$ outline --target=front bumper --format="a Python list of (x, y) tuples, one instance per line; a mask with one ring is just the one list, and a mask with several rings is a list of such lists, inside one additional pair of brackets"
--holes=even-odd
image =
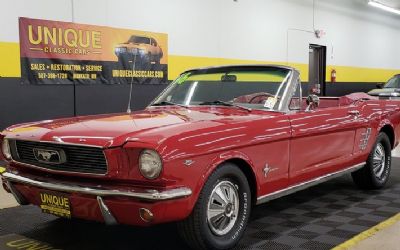
[[(140, 211), (142, 209), (157, 211), (158, 216), (156, 223), (171, 221), (178, 219), (167, 215), (175, 212), (167, 207), (171, 205), (172, 200), (178, 209), (180, 205), (186, 207), (186, 204), (182, 198), (191, 196), (192, 192), (190, 188), (182, 187), (165, 190), (157, 190), (151, 189), (135, 190), (131, 189), (127, 190), (111, 189), (107, 189), (99, 187), (88, 187), (63, 183), (47, 182), (24, 176), (8, 172), (4, 172), (0, 174), (5, 182), (7, 189), (11, 191), (17, 201), (22, 205), (31, 203), (33, 204), (37, 203), (34, 197), (37, 197), (40, 190), (48, 190), (62, 192), (70, 194), (76, 201), (77, 207), (84, 203), (92, 210), (96, 210), (100, 212), (102, 218), (106, 224), (114, 224), (118, 223), (139, 225), (148, 223), (140, 223), (139, 217), (131, 218), (125, 214), (132, 214), (132, 210)], [(78, 213), (77, 217), (96, 220), (95, 213), (88, 214), (84, 213)], [(118, 217), (123, 218), (119, 220)]]
[(104, 197), (105, 196), (117, 196), (124, 197), (137, 198), (142, 200), (155, 201), (160, 201), (165, 200), (176, 199), (188, 196), (193, 192), (188, 188), (179, 188), (162, 191), (160, 191), (149, 189), (142, 191), (135, 191), (109, 190), (78, 186), (62, 184), (60, 183), (50, 183), (36, 180), (11, 173), (7, 172), (1, 174), (4, 179), (10, 182), (15, 182), (50, 190), (57, 191), (72, 193), (79, 193), (98, 196)]

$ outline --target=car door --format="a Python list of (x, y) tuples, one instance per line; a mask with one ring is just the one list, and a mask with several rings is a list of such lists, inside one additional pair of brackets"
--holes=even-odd
[(318, 108), (310, 112), (303, 111), (299, 111), (289, 115), (291, 126), (292, 137), (290, 145), (290, 157), (289, 180), (289, 184), (295, 184), (346, 168), (351, 161), (353, 150), (356, 129), (359, 125), (358, 115), (359, 111), (356, 106), (344, 106), (342, 107), (336, 106), (327, 108)]

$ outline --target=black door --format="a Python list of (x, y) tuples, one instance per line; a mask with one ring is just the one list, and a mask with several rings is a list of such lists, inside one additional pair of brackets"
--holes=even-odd
[(310, 44), (309, 49), (309, 88), (310, 94), (313, 90), (318, 95), (326, 96), (326, 80), (325, 82), (326, 76), (326, 47), (320, 45)]

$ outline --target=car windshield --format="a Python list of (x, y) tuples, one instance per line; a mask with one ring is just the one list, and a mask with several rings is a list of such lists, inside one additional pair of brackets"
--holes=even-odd
[(139, 43), (148, 44), (150, 43), (150, 39), (146, 37), (134, 36), (132, 36), (129, 40), (130, 43)]
[(400, 88), (400, 77), (396, 76), (398, 77), (394, 77), (390, 79), (384, 87), (385, 88)]
[(242, 68), (225, 68), (215, 68), (191, 71), (183, 74), (170, 85), (151, 105), (182, 105), (186, 106), (199, 105), (209, 105), (232, 106), (256, 109), (266, 109), (275, 110), (279, 107), (279, 103), (289, 81), (291, 73), (291, 69), (276, 67)]

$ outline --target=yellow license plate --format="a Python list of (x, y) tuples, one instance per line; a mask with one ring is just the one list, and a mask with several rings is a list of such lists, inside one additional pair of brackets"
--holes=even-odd
[(71, 210), (70, 201), (68, 197), (63, 194), (54, 193), (46, 192), (41, 192), (40, 195), (40, 206), (42, 210), (42, 212), (52, 214), (61, 217), (67, 218), (71, 218)]

